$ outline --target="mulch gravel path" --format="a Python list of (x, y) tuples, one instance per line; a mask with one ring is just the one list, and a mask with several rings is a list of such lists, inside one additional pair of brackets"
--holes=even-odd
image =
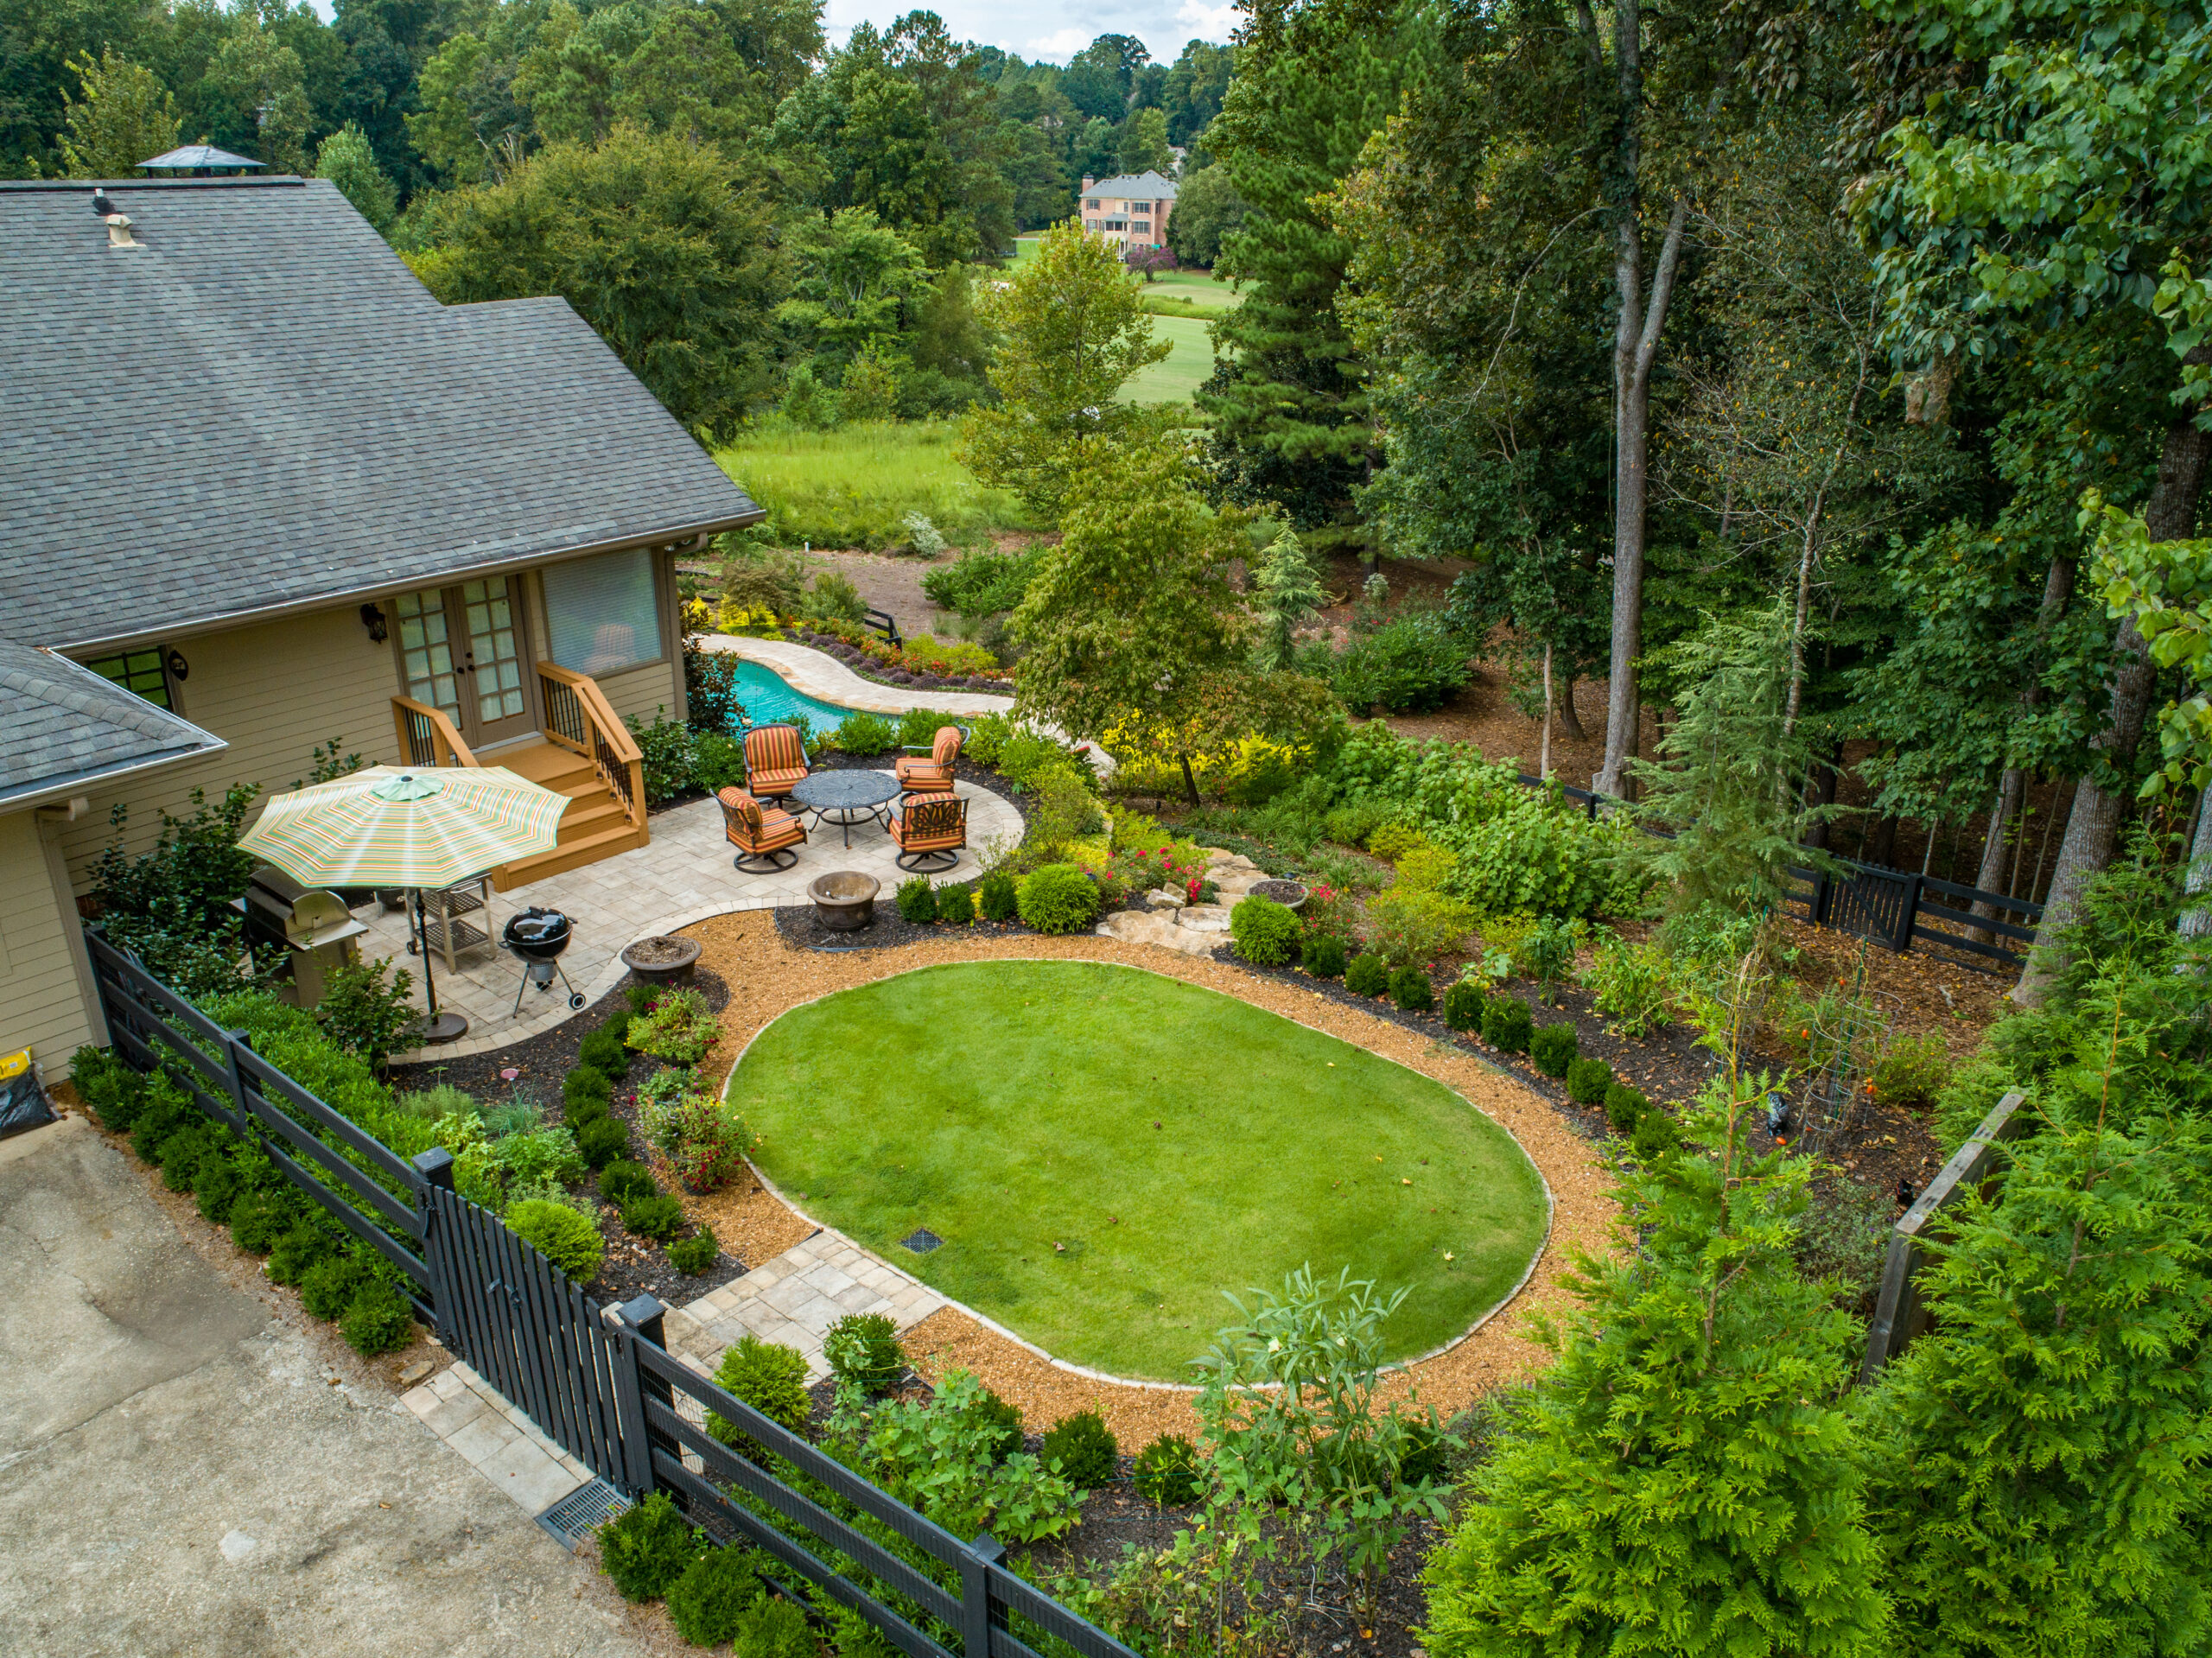
[[(702, 943), (702, 962), (730, 987), (716, 1061), (732, 1066), (753, 1034), (789, 1007), (907, 969), (944, 962), (995, 959), (1079, 959), (1117, 962), (1236, 995), (1408, 1065), (1452, 1087), (1512, 1133), (1544, 1175), (1554, 1197), (1554, 1229), (1529, 1283), (1518, 1298), (1471, 1338), (1394, 1376), (1393, 1392), (1417, 1386), (1422, 1397), (1449, 1413), (1541, 1367), (1548, 1356), (1528, 1333), (1531, 1314), (1564, 1312), (1570, 1300), (1560, 1280), (1576, 1248), (1603, 1252), (1618, 1243), (1609, 1176), (1590, 1147), (1546, 1099), (1464, 1049), (1299, 986), (1213, 962), (1090, 935), (991, 937), (976, 929), (939, 929), (938, 937), (896, 950), (830, 953), (793, 946), (768, 912), (725, 914), (683, 931)], [(975, 1371), (1039, 1428), (1081, 1409), (1097, 1408), (1124, 1446), (1139, 1447), (1161, 1432), (1192, 1433), (1197, 1426), (1187, 1392), (1098, 1382), (1055, 1366), (953, 1308), (916, 1324), (905, 1339), (911, 1363), (926, 1378), (956, 1365)], [(790, 1213), (768, 1193), (738, 1193), (736, 1203)]]

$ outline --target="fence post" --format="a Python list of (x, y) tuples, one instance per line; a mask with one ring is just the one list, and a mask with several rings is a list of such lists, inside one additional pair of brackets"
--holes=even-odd
[(965, 1658), (989, 1658), (989, 1635), (992, 1623), (988, 1569), (1004, 1558), (1005, 1550), (985, 1530), (963, 1548), (959, 1563), (962, 1579), (961, 1623)]
[(458, 1332), (454, 1313), (459, 1292), (452, 1281), (451, 1258), (431, 1194), (433, 1190), (455, 1191), (454, 1161), (449, 1150), (435, 1147), (416, 1155), (410, 1160), (419, 1183), (416, 1204), (423, 1223), (423, 1256), (429, 1277), (430, 1300), (435, 1321), (435, 1332), (441, 1344), (453, 1350)]
[(619, 1331), (616, 1344), (621, 1362), (614, 1366), (624, 1481), (633, 1496), (641, 1499), (653, 1491), (657, 1483), (652, 1460), (652, 1445), (645, 1417), (645, 1401), (649, 1394), (672, 1410), (676, 1407), (672, 1385), (646, 1374), (637, 1358), (636, 1345), (642, 1342), (664, 1350), (664, 1305), (653, 1296), (644, 1295), (605, 1310), (604, 1318)]
[(1909, 948), (1922, 891), (1923, 877), (1916, 873), (1905, 877), (1900, 913), (1890, 946), (1896, 953), (1905, 953)]

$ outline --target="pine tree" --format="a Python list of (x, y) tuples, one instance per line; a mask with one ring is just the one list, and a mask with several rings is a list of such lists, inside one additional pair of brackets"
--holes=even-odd
[(1230, 499), (1276, 503), (1302, 528), (1351, 524), (1353, 492), (1373, 468), (1377, 440), (1362, 372), (1334, 305), (1352, 245), (1332, 224), (1325, 198), (1356, 165), (1364, 143), (1393, 111), (1406, 79), (1417, 72), (1427, 34), (1412, 14), (1368, 0), (1325, 0), (1292, 13), (1277, 0), (1262, 0), (1239, 40), (1238, 72), (1207, 139), (1248, 210), (1242, 225), (1223, 238), (1215, 271), (1240, 283), (1241, 304), (1212, 328), (1219, 363), (1198, 400), (1214, 422), (1217, 459)]
[(1581, 1257), (1573, 1287), (1581, 1305), (1563, 1331), (1544, 1331), (1560, 1360), (1515, 1409), (1494, 1459), (1474, 1478), (1460, 1528), (1430, 1562), (1425, 1646), (1437, 1658), (1794, 1658), (1890, 1653), (1879, 1550), (1867, 1530), (1862, 1474), (1839, 1397), (1847, 1382), (1853, 1322), (1794, 1268), (1789, 1248), (1812, 1171), (1806, 1160), (1750, 1147), (1764, 1079), (1738, 1076), (1732, 1064), (1689, 1125), (1690, 1148), (1625, 1175), (1618, 1197), (1644, 1243), (1635, 1259)]

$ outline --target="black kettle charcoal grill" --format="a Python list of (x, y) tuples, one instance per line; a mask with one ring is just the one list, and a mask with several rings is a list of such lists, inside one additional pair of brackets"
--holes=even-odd
[(518, 990), (515, 1011), (518, 1014), (525, 992), (533, 984), (542, 992), (550, 991), (556, 975), (569, 994), (568, 1005), (572, 1009), (582, 1009), (586, 997), (575, 991), (557, 959), (571, 942), (574, 924), (561, 911), (531, 906), (511, 918), (502, 931), (502, 945), (523, 962), (525, 975)]

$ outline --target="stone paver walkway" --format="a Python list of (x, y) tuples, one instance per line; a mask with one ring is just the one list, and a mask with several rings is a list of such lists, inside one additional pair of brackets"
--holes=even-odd
[(458, 1363), (402, 1395), (402, 1401), (423, 1426), (533, 1518), (593, 1478), (591, 1470), (547, 1438), (517, 1405), (507, 1400), (468, 1364)]
[[(652, 816), (651, 843), (593, 864), (491, 896), (489, 932), (495, 941), (509, 917), (531, 905), (562, 910), (575, 923), (573, 941), (559, 961), (575, 990), (594, 1001), (624, 976), (619, 952), (636, 939), (727, 912), (807, 903), (807, 884), (828, 870), (860, 870), (882, 883), (879, 902), (887, 905), (905, 873), (895, 867), (896, 847), (885, 829), (868, 823), (854, 827), (850, 849), (837, 827), (812, 828), (794, 867), (780, 874), (754, 875), (734, 869), (719, 804), (704, 799)], [(559, 979), (550, 992), (525, 991), (518, 1013), (515, 1001), (525, 970), (516, 958), (493, 943), (464, 953), (454, 974), (436, 957), (432, 963), (440, 1004), (466, 1015), (472, 1028), (456, 1043), (397, 1057), (399, 1062), (460, 1057), (499, 1048), (550, 1028), (570, 1015)], [(1020, 811), (1002, 797), (963, 782), (956, 786), (969, 803), (968, 848), (954, 868), (931, 877), (938, 881), (967, 880), (980, 873), (979, 854), (1017, 844), (1024, 830)], [(361, 948), (371, 957), (390, 956), (413, 973), (417, 1005), (423, 997), (421, 963), (406, 953), (406, 918), (371, 906), (355, 912), (372, 930)]]
[(746, 1334), (798, 1350), (808, 1359), (810, 1381), (818, 1381), (830, 1374), (823, 1352), (823, 1338), (834, 1323), (850, 1313), (880, 1313), (888, 1316), (901, 1332), (948, 1305), (944, 1298), (833, 1229), (825, 1227), (773, 1260), (668, 1316), (664, 1328), (670, 1349), (711, 1375), (722, 1352)]

